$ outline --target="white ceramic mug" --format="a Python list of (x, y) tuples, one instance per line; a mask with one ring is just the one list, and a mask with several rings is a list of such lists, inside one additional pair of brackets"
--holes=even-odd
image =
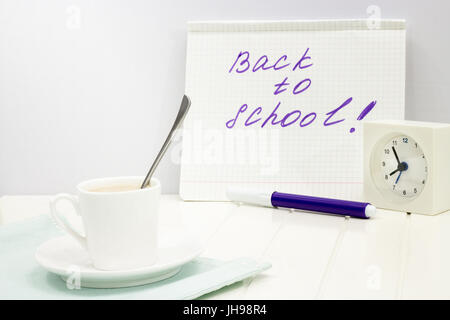
[[(137, 268), (147, 266), (156, 262), (157, 256), (157, 231), (159, 203), (161, 190), (160, 183), (155, 177), (151, 179), (150, 187), (130, 191), (112, 192), (93, 192), (88, 190), (109, 186), (129, 184), (139, 185), (143, 182), (143, 177), (119, 177), (88, 180), (77, 185), (78, 197), (67, 194), (58, 194), (50, 203), (51, 213), (56, 223), (83, 246), (88, 252), (95, 268), (105, 270), (117, 270)], [(56, 208), (56, 204), (62, 200), (67, 200), (72, 203), (76, 211), (82, 218), (85, 234), (78, 233), (60, 214)]]

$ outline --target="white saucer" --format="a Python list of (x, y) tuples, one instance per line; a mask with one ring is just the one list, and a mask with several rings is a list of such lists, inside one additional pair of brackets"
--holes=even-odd
[(51, 239), (40, 245), (36, 251), (35, 256), (38, 263), (47, 270), (60, 276), (65, 281), (70, 275), (75, 276), (80, 276), (80, 284), (82, 287), (99, 288), (115, 288), (135, 286), (146, 284), (162, 280), (170, 277), (174, 275), (180, 270), (183, 265), (197, 257), (201, 253), (202, 249), (199, 243), (190, 236), (183, 232), (182, 228), (163, 228), (160, 232), (161, 236), (159, 240), (158, 259), (156, 263), (150, 266), (136, 269), (112, 271), (107, 271), (99, 270), (94, 268), (86, 251), (82, 248), (68, 235)]

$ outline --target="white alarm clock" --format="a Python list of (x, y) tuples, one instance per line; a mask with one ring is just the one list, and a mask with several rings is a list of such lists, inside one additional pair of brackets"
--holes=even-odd
[(431, 215), (450, 210), (450, 124), (396, 120), (388, 121), (369, 121), (363, 123), (364, 137), (364, 199), (377, 207), (407, 212)]

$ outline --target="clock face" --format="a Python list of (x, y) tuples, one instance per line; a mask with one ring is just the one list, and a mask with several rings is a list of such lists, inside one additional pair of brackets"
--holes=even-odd
[(428, 171), (427, 161), (420, 145), (411, 137), (404, 135), (398, 135), (387, 140), (386, 143), (382, 143), (376, 152), (379, 154), (374, 157), (372, 165), (372, 171), (373, 175), (377, 175), (378, 187), (382, 189), (385, 194), (389, 192), (397, 197), (408, 199), (418, 196), (422, 191), (426, 184)]

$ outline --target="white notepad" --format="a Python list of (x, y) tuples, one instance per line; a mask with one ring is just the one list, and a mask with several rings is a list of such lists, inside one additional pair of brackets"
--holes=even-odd
[(362, 130), (361, 121), (383, 119), (404, 119), (405, 63), (405, 22), (398, 20), (381, 20), (376, 24), (363, 20), (344, 21), (206, 22), (189, 23), (186, 74), (186, 92), (192, 100), (191, 109), (184, 123), (180, 186), (180, 196), (186, 200), (226, 200), (225, 191), (228, 185), (238, 185), (259, 190), (293, 192), (303, 194), (357, 200), (362, 197)]

